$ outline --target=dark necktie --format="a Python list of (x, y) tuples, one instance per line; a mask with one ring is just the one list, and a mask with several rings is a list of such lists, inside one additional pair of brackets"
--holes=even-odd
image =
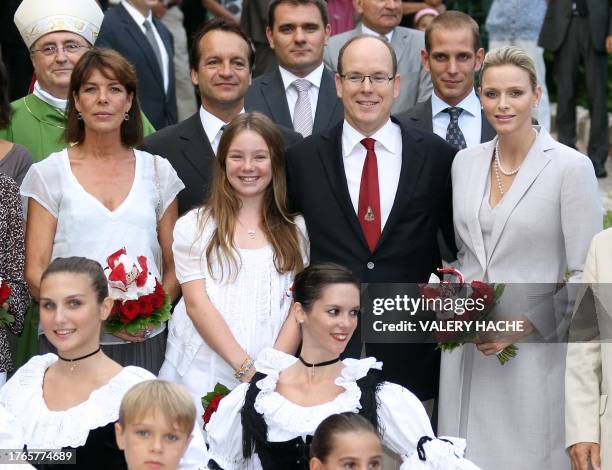
[(360, 142), (367, 150), (366, 157), (362, 171), (359, 196), (358, 211), (358, 216), (361, 227), (371, 252), (373, 252), (380, 237), (381, 233), (381, 218), (377, 158), (374, 150), (375, 140), (371, 138), (365, 138)]
[(585, 0), (577, 0), (575, 1), (576, 11), (577, 11), (579, 15), (584, 17), (588, 16), (588, 10), (587, 1)]
[(459, 117), (463, 111), (463, 108), (453, 107), (447, 107), (444, 111), (450, 115), (450, 120), (447, 128), (446, 137), (446, 141), (453, 146), (459, 150), (463, 149), (467, 147), (465, 139), (463, 133), (459, 127), (458, 122)]
[(157, 60), (160, 71), (163, 78), (163, 69), (164, 71), (161, 53), (153, 31), (152, 25), (149, 20), (145, 20), (143, 25), (144, 25), (146, 31), (145, 35), (148, 41), (152, 48)]

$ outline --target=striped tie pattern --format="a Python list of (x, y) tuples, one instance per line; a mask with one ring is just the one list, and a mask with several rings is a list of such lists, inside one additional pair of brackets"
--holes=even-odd
[(309, 94), (309, 90), (312, 85), (308, 80), (302, 79), (297, 79), (291, 84), (298, 91), (298, 96), (294, 110), (293, 121), (294, 130), (306, 137), (312, 134), (313, 123), (313, 119)]

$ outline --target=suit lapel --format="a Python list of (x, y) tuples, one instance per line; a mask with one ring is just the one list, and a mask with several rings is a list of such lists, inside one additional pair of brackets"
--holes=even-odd
[(401, 59), (406, 50), (411, 49), (405, 46), (406, 39), (406, 35), (398, 26), (394, 30), (391, 41), (391, 44), (395, 51), (398, 65), (401, 61)]
[(189, 161), (201, 176), (206, 179), (209, 178), (209, 166), (205, 164), (205, 160), (215, 158), (214, 152), (203, 128), (201, 121), (199, 111), (183, 123), (179, 136), (181, 141), (181, 151), (187, 161)]
[(116, 7), (118, 12), (121, 16), (127, 36), (130, 38), (139, 46), (155, 77), (163, 90), (163, 79), (159, 65), (154, 53), (146, 37), (139, 26), (121, 4)]
[(261, 90), (263, 98), (271, 112), (273, 120), (276, 124), (284, 126), (290, 129), (293, 129), (293, 125), (290, 114), (284, 86), (280, 72), (277, 67), (275, 72), (266, 78), (266, 80), (262, 82)]
[(337, 96), (333, 72), (332, 74), (327, 68), (324, 68), (320, 84), (316, 110), (313, 127), (313, 133), (318, 133), (335, 123), (330, 122), (335, 113), (335, 109), (339, 104), (339, 100)]
[(328, 183), (346, 218), (351, 229), (367, 250), (369, 249), (350, 198), (343, 161), (342, 144), (342, 137), (343, 121), (340, 124), (321, 133), (323, 144), (319, 147), (318, 156), (321, 161), (326, 173), (328, 179)]
[(545, 167), (549, 162), (551, 158), (546, 152), (552, 148), (548, 140), (550, 138), (546, 132), (542, 129), (528, 153), (513, 183), (499, 203), (498, 211), (496, 215), (492, 231), (490, 247), (487, 259), (487, 264), (489, 263), (508, 219), (520, 201)]

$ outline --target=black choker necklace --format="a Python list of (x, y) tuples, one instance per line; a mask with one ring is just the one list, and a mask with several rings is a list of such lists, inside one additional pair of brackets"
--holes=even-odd
[(340, 356), (334, 359), (318, 363), (309, 363), (304, 360), (300, 355), (299, 359), (304, 366), (311, 368), (320, 367), (330, 365), (336, 363), (340, 361)]
[(75, 367), (75, 362), (88, 358), (98, 353), (101, 349), (100, 345), (96, 350), (88, 354), (73, 359), (69, 359), (65, 358), (58, 354), (59, 359), (63, 361), (71, 363), (70, 368), (71, 371), (73, 371)]

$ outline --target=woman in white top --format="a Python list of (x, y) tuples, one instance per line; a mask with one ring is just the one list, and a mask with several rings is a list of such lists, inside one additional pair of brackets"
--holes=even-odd
[(217, 151), (210, 200), (203, 207), (190, 211), (178, 221), (175, 228), (173, 249), (177, 274), (183, 294), (170, 322), (166, 358), (159, 377), (181, 383), (187, 387), (200, 407), (200, 398), (219, 382), (231, 388), (251, 378), (255, 372), (252, 359), (265, 347), (277, 346), (290, 353), (295, 353), (299, 342), (299, 331), (292, 321), (283, 326), (291, 302), (290, 289), (293, 274), (302, 269), (306, 258), (307, 243), (303, 219), (289, 214), (286, 205), (286, 190), (282, 136), (272, 121), (259, 113), (246, 113), (235, 118), (224, 131)]
[(382, 380), (380, 372), (383, 365), (374, 358), (339, 360), (356, 327), (360, 304), (359, 282), (347, 268), (331, 263), (321, 263), (310, 266), (296, 276), (293, 289), (294, 302), (291, 321), (301, 326), (302, 344), (299, 359), (272, 348), (264, 350), (256, 360), (257, 373), (250, 384), (241, 384), (223, 399), (207, 426), (210, 462), (208, 468), (228, 470), (287, 470), (308, 470), (310, 442), (318, 425), (329, 415), (346, 412), (357, 412), (369, 420), (381, 434), (383, 443), (401, 457), (402, 469), (473, 470), (478, 468), (461, 458), (464, 450), (464, 441), (439, 440), (435, 438), (426, 412), (418, 398), (405, 388)]
[[(135, 76), (132, 66), (120, 55), (110, 50), (93, 49), (84, 54), (73, 70), (67, 111), (66, 142), (77, 142), (72, 147), (53, 154), (31, 167), (22, 185), (22, 195), (28, 197), (25, 276), (33, 296), (38, 297), (40, 276), (50, 261), (57, 257), (86, 256), (105, 266), (107, 257), (123, 246), (131, 256), (147, 256), (149, 268), (162, 282), (167, 293), (175, 299), (179, 292), (171, 250), (173, 228), (178, 216), (176, 195), (184, 186), (167, 160), (133, 149), (142, 142), (142, 131)], [(132, 335), (123, 332), (103, 335), (102, 342), (106, 353), (123, 365), (139, 365), (157, 374), (162, 362), (165, 345), (164, 325), (155, 330)], [(41, 351), (49, 350), (48, 342), (41, 338)]]

